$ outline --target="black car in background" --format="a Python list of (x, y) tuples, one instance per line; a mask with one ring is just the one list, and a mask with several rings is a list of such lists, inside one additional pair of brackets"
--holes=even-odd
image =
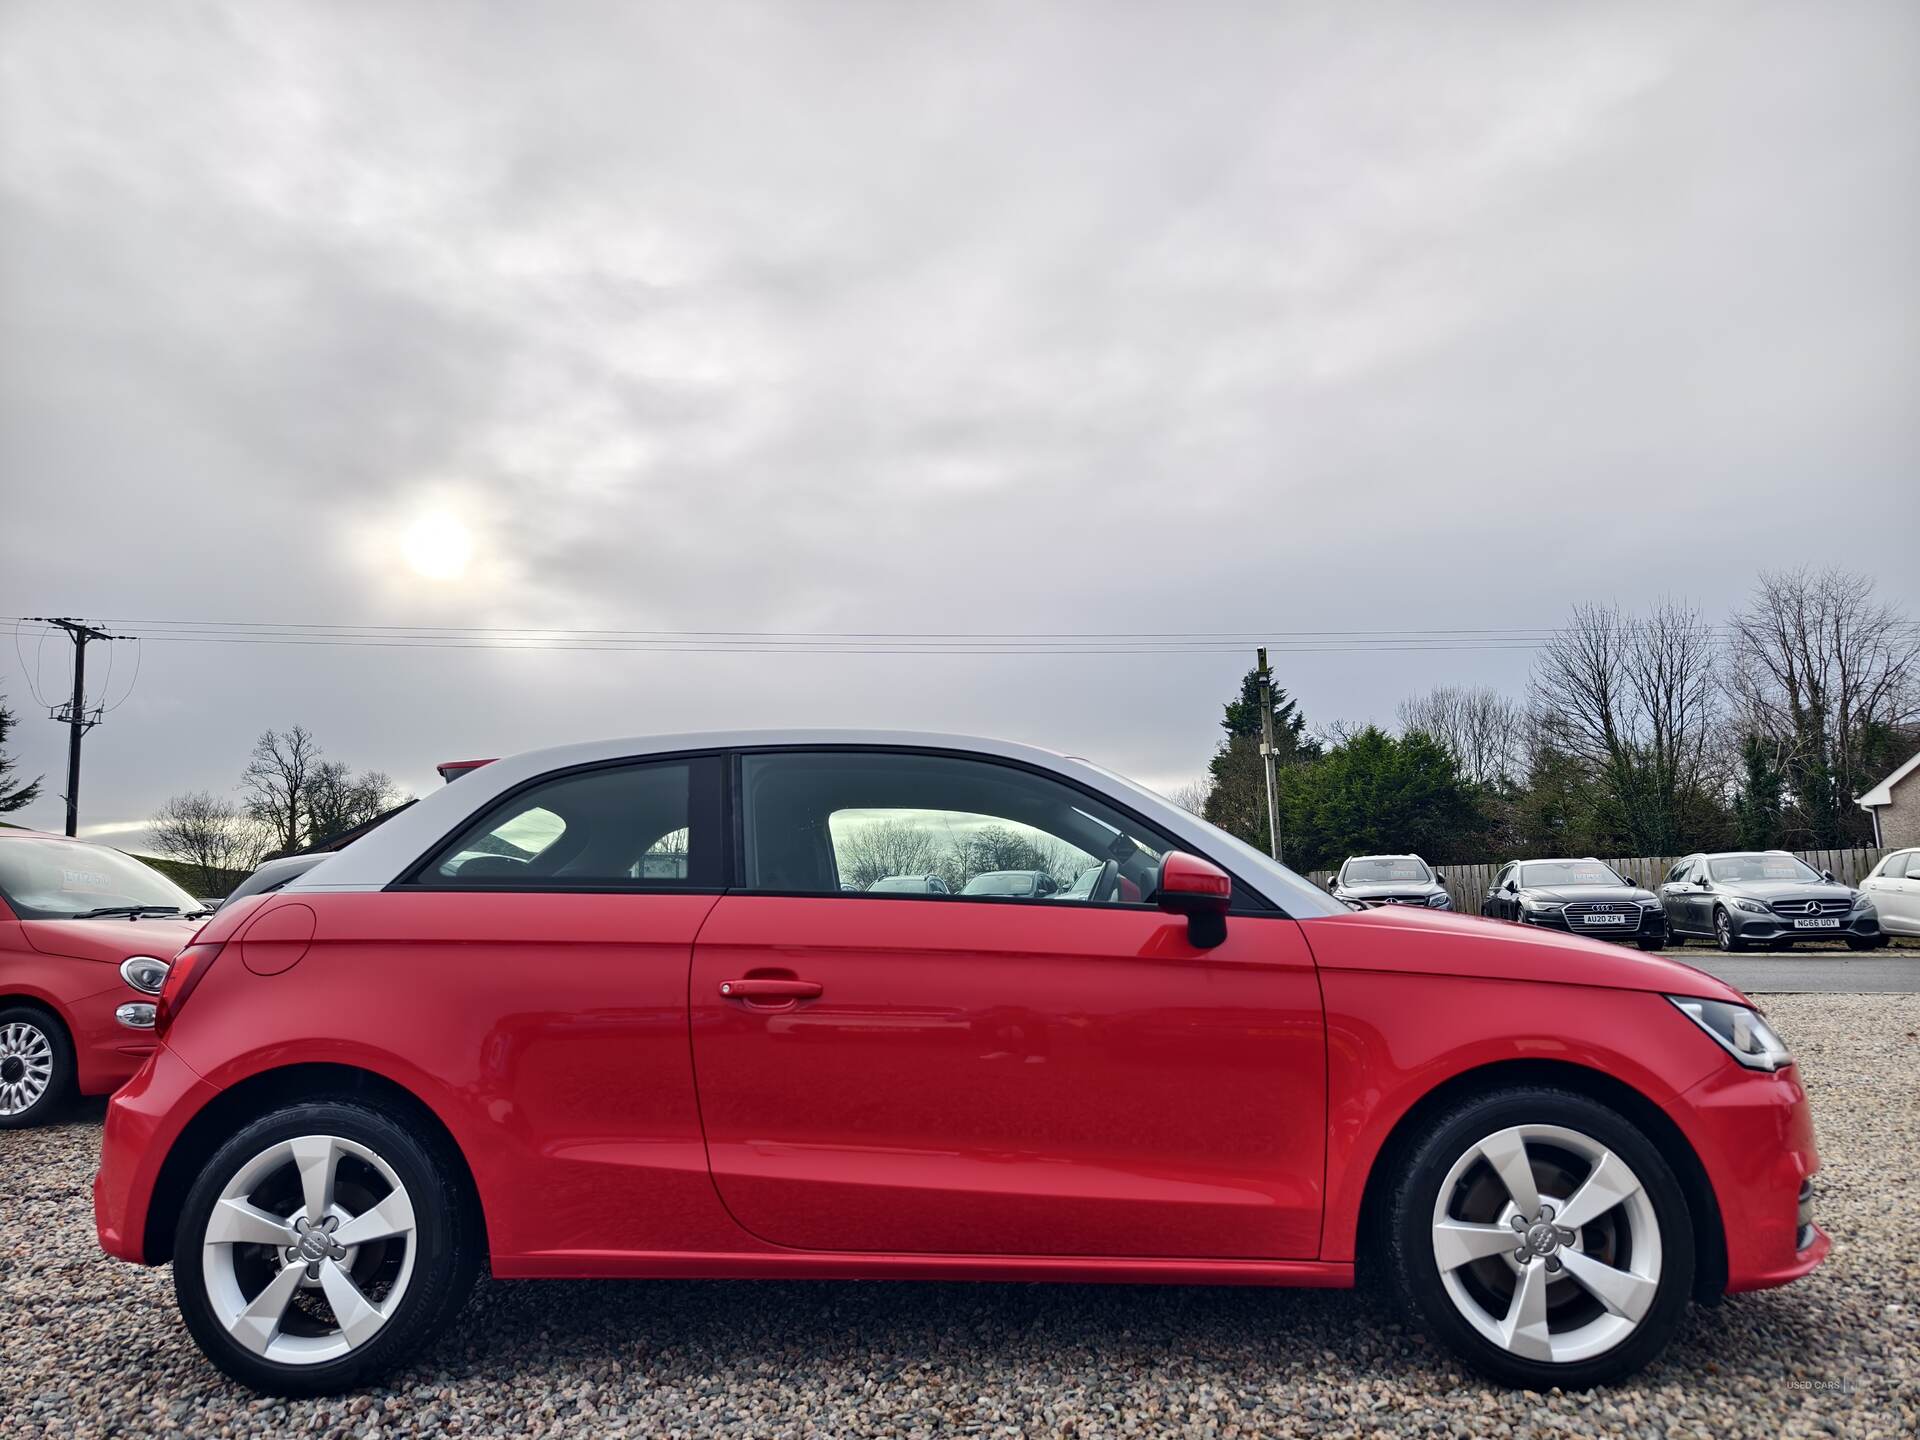
[(1830, 873), (1816, 871), (1786, 851), (1691, 854), (1673, 865), (1660, 889), (1670, 934), (1677, 944), (1689, 937), (1711, 938), (1723, 951), (1736, 952), (1755, 944), (1780, 949), (1797, 939), (1844, 940), (1850, 949), (1865, 950), (1885, 943), (1871, 898), (1836, 881)]
[(1667, 939), (1666, 919), (1660, 900), (1650, 891), (1634, 886), (1596, 858), (1536, 859), (1507, 862), (1497, 874), (1481, 906), (1482, 915), (1607, 940), (1633, 940), (1644, 950), (1663, 949)]
[(1422, 906), (1437, 909), (1452, 909), (1452, 902), (1441, 875), (1415, 854), (1348, 857), (1328, 887), (1335, 899), (1368, 908), (1391, 904)]

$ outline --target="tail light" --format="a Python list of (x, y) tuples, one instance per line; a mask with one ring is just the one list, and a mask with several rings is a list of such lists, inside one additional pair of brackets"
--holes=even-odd
[(155, 1006), (154, 1030), (157, 1035), (164, 1035), (192, 992), (204, 977), (224, 946), (220, 943), (188, 944), (175, 958), (167, 975)]

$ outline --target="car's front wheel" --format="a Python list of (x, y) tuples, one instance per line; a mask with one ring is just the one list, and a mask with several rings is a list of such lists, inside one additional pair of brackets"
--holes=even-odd
[(73, 1049), (63, 1026), (45, 1011), (33, 1006), (15, 1006), (0, 1010), (0, 1129), (17, 1129), (39, 1124), (53, 1117), (71, 1097), (76, 1082)]
[(1743, 943), (1736, 934), (1728, 911), (1722, 908), (1716, 910), (1714, 916), (1714, 927), (1716, 943), (1721, 951), (1727, 953), (1737, 953), (1744, 948)]
[(395, 1117), (353, 1101), (323, 1101), (292, 1106), (265, 1116), (241, 1130), (209, 1160), (182, 1208), (174, 1251), (174, 1290), (183, 1318), (202, 1351), (227, 1374), (256, 1390), (281, 1395), (315, 1395), (351, 1388), (393, 1368), (450, 1322), (468, 1293), (478, 1266), (478, 1241), (452, 1161)]
[(1585, 1387), (1615, 1381), (1640, 1369), (1668, 1343), (1683, 1313), (1693, 1282), (1692, 1227), (1684, 1195), (1660, 1151), (1626, 1117), (1578, 1093), (1529, 1086), (1474, 1097), (1438, 1116), (1408, 1152), (1385, 1215), (1389, 1274), (1408, 1308), (1469, 1364), (1503, 1383), (1533, 1389)]

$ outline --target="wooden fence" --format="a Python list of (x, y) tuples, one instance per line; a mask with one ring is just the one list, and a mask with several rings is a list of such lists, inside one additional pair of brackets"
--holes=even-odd
[[(1479, 915), (1482, 901), (1492, 886), (1493, 878), (1505, 861), (1467, 864), (1437, 864), (1457, 911)], [(1864, 847), (1847, 849), (1815, 850), (1792, 852), (1816, 871), (1830, 871), (1839, 882), (1855, 887), (1888, 850)], [(1600, 858), (1633, 883), (1656, 892), (1670, 869), (1682, 856)], [(1334, 871), (1314, 871), (1308, 877), (1323, 888), (1333, 879)]]

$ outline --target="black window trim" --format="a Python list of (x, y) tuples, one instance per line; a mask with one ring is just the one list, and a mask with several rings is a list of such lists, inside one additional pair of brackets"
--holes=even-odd
[[(745, 886), (744, 805), (740, 803), (743, 758), (754, 754), (888, 754), (943, 757), (1001, 766), (1056, 783), (1092, 800), (1155, 833), (1162, 833), (1159, 825), (1119, 800), (1055, 770), (1015, 758), (949, 747), (878, 743), (816, 743), (796, 742), (736, 747), (730, 750), (726, 785), (734, 845), (727, 872), (737, 893), (756, 897), (825, 899), (879, 903), (899, 902), (1059, 908), (1052, 900), (1020, 897), (945, 895), (882, 892), (750, 889)], [(1190, 851), (1225, 871), (1233, 882), (1232, 916), (1253, 919), (1294, 919), (1285, 909), (1212, 854), (1197, 850)], [(1073, 902), (1077, 908), (1120, 911), (1137, 915), (1155, 906), (1112, 902)], [(1244, 906), (1240, 903), (1243, 896), (1256, 903)], [(1187, 843), (1169, 835), (1177, 847)]]
[[(729, 778), (727, 751), (711, 748), (618, 756), (545, 771), (495, 796), (471, 811), (382, 889), (415, 893), (512, 894), (720, 895), (727, 892), (733, 873), (734, 846), (728, 842)], [(461, 883), (456, 877), (423, 878), (432, 862), (481, 818), (531, 790), (565, 778), (594, 771), (683, 762), (689, 767), (688, 828), (691, 836), (696, 820), (704, 820), (717, 848), (712, 867), (716, 884), (646, 884), (605, 880), (549, 880), (540, 884)]]

